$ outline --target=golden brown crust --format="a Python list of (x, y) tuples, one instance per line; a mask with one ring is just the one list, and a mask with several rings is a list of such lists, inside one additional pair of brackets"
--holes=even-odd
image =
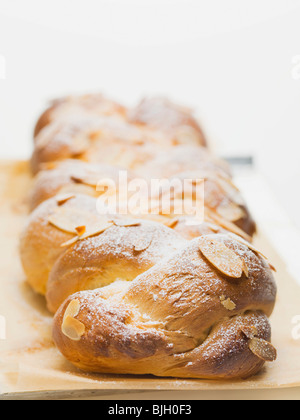
[(172, 148), (167, 151), (162, 150), (161, 152), (154, 155), (153, 159), (148, 161), (147, 164), (142, 167), (140, 171), (141, 175), (160, 179), (165, 178), (169, 179), (179, 174), (190, 172), (206, 171), (215, 172), (226, 177), (231, 177), (231, 170), (226, 162), (217, 158), (207, 149), (203, 147), (197, 147), (189, 145), (182, 145)]
[(183, 246), (185, 242), (182, 237), (175, 232), (161, 224), (148, 221), (136, 220), (137, 226), (119, 226), (113, 225), (102, 233), (78, 242), (67, 250), (57, 261), (52, 270), (48, 281), (46, 298), (49, 310), (55, 312), (66, 298), (77, 291), (94, 289), (105, 286), (117, 280), (130, 281), (146, 271), (163, 259), (170, 255)]
[(95, 200), (87, 196), (78, 196), (68, 200), (62, 207), (58, 203), (57, 198), (53, 198), (44, 202), (31, 214), (21, 236), (20, 243), (20, 254), (23, 267), (27, 280), (34, 290), (39, 293), (45, 295), (49, 274), (56, 260), (66, 250), (60, 246), (76, 235), (67, 231), (61, 230), (49, 223), (49, 217), (54, 214), (58, 208), (75, 209), (80, 209), (81, 213), (78, 216), (78, 222), (74, 224), (81, 226), (85, 213), (97, 217), (96, 206)]
[(169, 225), (173, 229), (178, 233), (185, 239), (190, 240), (197, 238), (201, 236), (206, 235), (217, 233), (229, 233), (229, 231), (215, 224), (208, 222), (198, 223), (192, 218), (184, 217), (179, 218), (175, 218), (171, 221)]
[[(150, 171), (153, 178), (164, 179), (169, 178), (175, 190), (171, 198), (171, 202), (177, 200), (182, 196), (185, 199), (197, 200), (198, 206), (202, 203), (204, 208), (206, 221), (212, 221), (216, 223), (222, 219), (229, 225), (222, 226), (229, 230), (228, 226), (234, 224), (251, 238), (256, 231), (256, 225), (239, 190), (234, 184), (230, 176), (226, 173), (224, 168), (205, 150), (201, 150), (188, 147), (180, 147), (168, 154), (160, 154), (157, 158), (145, 165), (143, 172), (150, 177)], [(199, 191), (199, 187), (203, 186), (203, 192)]]
[[(227, 167), (214, 158), (206, 149), (182, 146), (169, 153), (159, 153), (155, 159), (151, 159), (140, 169), (135, 172), (127, 171), (128, 182), (134, 179), (134, 173), (138, 176), (149, 180), (153, 178), (162, 179), (170, 177), (170, 182), (176, 181), (183, 184), (185, 196), (190, 194), (193, 200), (197, 189), (196, 180), (204, 181), (204, 189), (203, 204), (205, 208), (205, 220), (217, 223), (223, 218), (225, 228), (231, 230), (230, 225), (234, 224), (241, 230), (240, 234), (246, 233), (249, 237), (253, 236), (256, 230), (256, 225), (239, 191), (233, 183), (231, 177), (226, 172)], [(51, 165), (49, 169), (45, 169), (38, 174), (30, 198), (30, 204), (31, 210), (46, 199), (61, 191), (87, 194), (95, 197), (100, 195), (95, 191), (96, 187), (90, 182), (84, 182), (86, 178), (93, 178), (95, 184), (100, 181), (104, 174), (117, 186), (119, 173), (126, 170), (111, 165), (96, 163), (92, 164), (78, 160), (65, 160)], [(127, 167), (138, 166), (149, 157), (154, 155), (150, 152), (151, 148), (147, 142), (145, 146), (124, 144), (118, 148), (116, 141), (110, 150), (109, 158), (101, 149), (104, 160), (114, 160), (113, 148), (118, 149), (117, 155), (120, 156), (116, 160), (120, 162), (122, 154), (122, 163)], [(177, 213), (173, 214), (173, 210), (171, 206), (169, 217), (181, 216)], [(190, 179), (190, 188), (187, 192), (186, 183)], [(76, 182), (81, 178), (83, 182)]]
[[(267, 317), (273, 310), (276, 294), (276, 288), (271, 270), (264, 260), (245, 245), (226, 235), (208, 235), (207, 240), (211, 238), (225, 245), (248, 265), (248, 278), (245, 274), (239, 279), (231, 279), (212, 266), (199, 250), (199, 239), (195, 239), (183, 249), (138, 277), (129, 285), (121, 283), (91, 292), (81, 292), (69, 297), (56, 314), (54, 325), (54, 339), (61, 352), (73, 363), (82, 369), (94, 372), (127, 373), (203, 378), (241, 378), (249, 376), (259, 371), (264, 362), (249, 349), (249, 338), (242, 331), (251, 327), (255, 332), (256, 337), (270, 341), (270, 327)], [(76, 319), (85, 326), (85, 332), (79, 341), (74, 341), (65, 336), (62, 331), (63, 318), (67, 307), (74, 298), (79, 301), (80, 309)], [(223, 295), (235, 302), (235, 308), (230, 310), (223, 305)]]
[(191, 172), (186, 172), (178, 174), (171, 179), (181, 180), (184, 185), (195, 195), (197, 189), (196, 180), (203, 180), (204, 186), (204, 192), (203, 203), (206, 212), (205, 216), (207, 221), (214, 213), (217, 218), (220, 217), (230, 224), (234, 224), (251, 238), (256, 233), (256, 225), (239, 190), (233, 183), (231, 178), (220, 171), (204, 169)]
[[(105, 193), (104, 199), (108, 192), (119, 194), (119, 182), (123, 186), (124, 176), (127, 180), (125, 185), (127, 198), (129, 195), (127, 189), (130, 182), (134, 180), (134, 174), (122, 168), (103, 164), (95, 164), (74, 160), (65, 160), (54, 164), (51, 168), (40, 171), (35, 180), (29, 199), (30, 210), (35, 209), (39, 204), (55, 195), (68, 193), (89, 195), (93, 197), (100, 197)], [(179, 191), (175, 191), (169, 203), (178, 203), (178, 198), (196, 200), (197, 185), (195, 181), (199, 180), (204, 183), (204, 196), (200, 198), (205, 208), (205, 220), (220, 224), (219, 220), (223, 219), (225, 229), (233, 231), (248, 240), (253, 236), (256, 226), (239, 192), (233, 184), (230, 178), (212, 171), (204, 170), (179, 174), (169, 181), (175, 180)], [(173, 214), (177, 209), (170, 205), (170, 213), (161, 215), (169, 217), (181, 217), (178, 213)], [(156, 221), (154, 213), (151, 218)], [(201, 204), (198, 198), (198, 206)]]
[(196, 146), (207, 146), (203, 132), (195, 118), (194, 118), (190, 109), (184, 108), (177, 105), (164, 98), (155, 97), (153, 98), (147, 98), (141, 101), (140, 104), (129, 112), (129, 120), (134, 123), (149, 126), (162, 131), (166, 133), (172, 140), (173, 145), (193, 144)]
[(65, 159), (79, 159), (90, 162), (111, 164), (120, 166), (124, 166), (130, 169), (149, 160), (155, 153), (155, 146), (161, 145), (162, 148), (168, 146), (168, 139), (164, 138), (159, 132), (130, 124), (123, 118), (119, 116), (97, 117), (83, 114), (75, 117), (70, 115), (67, 119), (59, 120), (55, 120), (41, 131), (36, 138), (36, 142), (31, 161), (31, 166), (34, 174), (42, 169), (45, 164)]
[[(143, 374), (191, 378), (223, 379), (248, 377), (258, 372), (266, 361), (275, 361), (276, 351), (270, 343), (271, 333), (269, 321), (275, 303), (276, 291), (271, 265), (249, 242), (255, 232), (255, 224), (240, 193), (234, 184), (228, 165), (208, 151), (202, 130), (191, 111), (160, 98), (146, 99), (135, 108), (130, 110), (98, 94), (59, 99), (42, 115), (36, 126), (34, 151), (31, 162), (33, 172), (38, 174), (30, 198), (32, 213), (22, 236), (20, 250), (25, 273), (34, 290), (46, 296), (49, 311), (56, 312), (53, 329), (54, 341), (64, 356), (76, 366), (89, 372)], [(128, 181), (141, 177), (149, 188), (151, 179), (165, 179), (182, 183), (168, 192), (160, 187), (149, 197), (148, 191), (139, 197), (147, 202), (149, 211), (137, 212), (137, 203), (123, 216), (121, 210), (107, 205), (104, 194), (95, 187), (107, 177), (116, 187), (114, 192), (120, 192), (119, 175), (120, 168), (126, 168)], [(177, 211), (184, 201), (193, 205), (197, 198), (197, 205), (204, 204), (203, 223), (199, 223), (200, 215), (186, 210)], [(128, 204), (133, 195), (117, 196), (117, 205)], [(165, 196), (170, 206), (168, 211), (160, 207)], [(203, 187), (202, 195), (198, 196), (199, 182)], [(152, 213), (153, 205), (159, 212)]]
[(35, 145), (31, 161), (31, 167), (34, 174), (38, 173), (42, 169), (45, 164), (67, 159), (82, 158), (84, 161), (84, 153), (88, 150), (92, 143), (91, 137), (99, 130), (100, 126), (99, 118), (88, 114), (80, 114), (79, 116), (70, 115), (63, 119), (55, 119), (49, 124), (44, 127), (38, 134), (35, 139)]
[[(170, 219), (166, 217), (161, 220), (154, 215), (145, 216), (145, 221), (140, 220), (132, 221), (139, 226), (131, 226), (127, 216), (99, 214), (99, 206), (96, 198), (83, 194), (72, 193), (72, 189), (70, 189), (47, 200), (37, 207), (30, 217), (21, 237), (20, 246), (21, 259), (28, 282), (38, 293), (45, 294), (48, 287), (49, 306), (53, 312), (66, 297), (66, 293), (74, 293), (72, 283), (73, 275), (70, 275), (71, 282), (70, 286), (66, 280), (68, 268), (71, 272), (80, 264), (88, 268), (86, 260), (89, 252), (93, 251), (95, 256), (97, 248), (99, 253), (97, 265), (92, 268), (80, 270), (74, 278), (76, 283), (81, 284), (77, 279), (78, 276), (93, 278), (93, 281), (85, 279), (86, 288), (93, 282), (95, 288), (106, 281), (96, 281), (97, 266), (103, 263), (102, 252), (107, 257), (111, 258), (111, 266), (115, 265), (120, 277), (122, 272), (127, 272), (131, 281), (139, 272), (139, 260), (142, 255), (145, 265), (143, 271), (155, 262), (165, 253), (166, 239), (168, 242), (167, 252), (179, 246), (180, 242), (184, 244), (184, 238), (189, 240), (207, 233), (227, 231), (219, 226), (208, 223), (194, 225), (194, 218)], [(72, 248), (81, 229), (83, 234), (91, 227), (97, 234), (97, 229), (101, 231), (101, 226), (106, 223), (103, 218), (107, 221), (113, 220), (121, 225), (112, 227), (109, 231), (100, 232), (99, 238), (89, 238)], [(138, 232), (140, 247), (150, 238), (151, 242), (149, 250), (140, 254), (133, 251), (130, 232)], [(113, 250), (116, 244), (114, 234), (124, 231), (123, 240), (125, 244), (123, 248), (118, 242), (117, 255), (111, 254), (107, 249)], [(119, 267), (120, 261), (117, 257), (123, 253), (127, 255), (126, 263), (133, 267), (134, 276), (130, 273), (129, 268)], [(149, 262), (146, 257), (149, 251), (160, 251), (155, 259), (151, 256)], [(56, 177), (55, 170), (53, 170), (55, 188), (64, 178)], [(154, 236), (153, 242), (151, 233), (153, 229), (159, 233), (158, 237)], [(83, 252), (82, 257), (76, 251), (78, 247)], [(147, 220), (153, 219), (163, 223), (153, 223)], [(52, 279), (49, 287), (48, 282), (50, 273)], [(60, 281), (60, 277), (64, 277), (65, 282)], [(55, 264), (60, 257), (60, 263)], [(83, 274), (89, 271), (89, 276)], [(88, 251), (84, 251), (86, 244)], [(63, 283), (65, 286), (56, 286)], [(131, 250), (132, 256), (127, 250)], [(149, 233), (143, 235), (144, 231)], [(88, 245), (93, 242), (93, 246)], [(51, 303), (53, 299), (56, 303)], [(70, 251), (66, 250), (71, 247)]]
[(125, 115), (127, 111), (125, 107), (107, 98), (100, 94), (88, 94), (90, 95), (75, 96), (71, 96), (54, 100), (46, 111), (39, 118), (34, 131), (34, 138), (36, 138), (40, 131), (54, 120), (66, 118), (71, 115), (84, 113), (92, 115), (97, 115), (99, 116), (116, 114)]
[(52, 197), (59, 194), (71, 193), (78, 194), (85, 194), (93, 197), (97, 197), (107, 192), (110, 187), (118, 187), (121, 173), (126, 176), (129, 183), (133, 178), (133, 174), (123, 168), (104, 164), (97, 164), (89, 163), (78, 160), (65, 160), (61, 162), (57, 162), (48, 169), (40, 171), (35, 180), (29, 199), (30, 210), (34, 209), (43, 202)]
[(57, 101), (41, 116), (35, 131), (35, 147), (31, 162), (33, 172), (37, 173), (47, 163), (65, 159), (81, 159), (87, 161), (108, 163), (133, 168), (139, 167), (149, 160), (153, 158), (155, 149), (167, 150), (179, 144), (196, 145), (206, 145), (201, 129), (190, 112), (166, 101), (159, 100), (145, 101), (143, 107), (147, 107), (147, 115), (157, 115), (157, 111), (164, 112), (164, 117), (159, 119), (150, 117), (148, 123), (144, 121), (146, 112), (137, 109), (127, 113), (124, 108), (100, 96), (99, 100), (90, 95), (86, 97), (72, 97)]

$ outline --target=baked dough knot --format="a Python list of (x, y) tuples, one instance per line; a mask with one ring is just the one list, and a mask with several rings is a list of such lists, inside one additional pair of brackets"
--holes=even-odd
[(182, 247), (156, 264), (151, 268), (138, 276), (131, 282), (116, 280), (106, 287), (90, 291), (81, 291), (68, 297), (56, 313), (53, 331), (55, 343), (64, 356), (76, 366), (86, 371), (108, 373), (145, 374), (190, 378), (245, 378), (258, 372), (266, 361), (273, 361), (276, 357), (276, 351), (270, 343), (271, 333), (268, 318), (272, 313), (276, 297), (276, 288), (271, 265), (254, 247), (235, 235), (213, 234), (182, 242)]

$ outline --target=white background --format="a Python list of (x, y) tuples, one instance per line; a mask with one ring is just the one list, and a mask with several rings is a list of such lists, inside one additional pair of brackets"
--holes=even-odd
[(73, 0), (0, 0), (0, 158), (26, 158), (31, 154), (32, 142), (31, 135), (35, 120), (48, 99), (70, 93), (100, 91), (127, 104), (133, 104), (145, 94), (162, 94), (195, 108), (212, 143), (222, 155), (254, 154), (259, 169), (266, 177), (277, 197), (298, 226), (300, 172), (299, 166), (300, 118), (300, 0)]

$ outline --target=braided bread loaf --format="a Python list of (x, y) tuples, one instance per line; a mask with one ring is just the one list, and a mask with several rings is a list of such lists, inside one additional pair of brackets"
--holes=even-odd
[[(32, 170), (36, 174), (29, 200), (31, 213), (21, 238), (20, 254), (26, 276), (33, 289), (46, 297), (48, 309), (54, 313), (53, 336), (57, 347), (68, 360), (85, 371), (111, 373), (150, 374), (161, 376), (220, 379), (225, 378), (245, 378), (258, 372), (265, 362), (276, 360), (276, 351), (270, 343), (271, 330), (268, 318), (272, 313), (276, 298), (276, 286), (271, 266), (265, 258), (251, 243), (256, 227), (247, 206), (233, 182), (229, 167), (209, 152), (202, 130), (190, 111), (162, 99), (147, 99), (131, 110), (99, 95), (88, 95), (55, 101), (39, 120), (35, 129), (35, 144), (32, 160)], [(120, 172), (129, 183), (139, 176), (148, 188), (153, 179), (167, 179), (174, 187), (171, 194), (160, 187), (153, 196), (141, 191), (139, 197), (149, 204), (145, 212), (121, 211), (126, 203), (134, 197), (134, 192), (124, 194)], [(177, 206), (186, 200), (204, 207), (202, 223), (184, 207)], [(106, 203), (113, 195), (118, 197), (116, 209)], [(167, 197), (169, 205), (167, 212), (159, 203)], [(197, 195), (199, 180), (203, 181), (203, 195)]]
[(35, 129), (35, 147), (31, 162), (33, 171), (38, 172), (44, 163), (70, 158), (79, 158), (83, 160), (116, 164), (130, 168), (139, 167), (155, 155), (155, 148), (166, 149), (179, 144), (200, 145), (205, 146), (206, 143), (202, 131), (189, 111), (176, 106), (169, 102), (160, 100), (144, 101), (137, 109), (130, 112), (110, 101), (106, 101), (101, 97), (91, 95), (87, 97), (71, 98), (55, 102), (41, 117)]
[[(88, 371), (119, 373), (152, 374), (163, 376), (198, 377), (203, 378), (228, 378), (245, 377), (257, 372), (263, 364), (263, 360), (274, 360), (274, 351), (267, 342), (270, 338), (270, 329), (267, 317), (272, 312), (276, 290), (270, 268), (262, 259), (244, 245), (226, 235), (209, 235), (193, 240), (170, 258), (166, 259), (135, 279), (132, 283), (120, 282), (101, 290), (80, 292), (69, 297), (56, 314), (54, 325), (54, 340), (64, 355), (77, 366)], [(233, 273), (222, 273), (224, 267), (212, 265), (204, 256), (200, 249), (208, 247), (213, 251), (220, 244), (234, 260), (241, 258), (247, 265), (247, 275), (239, 273), (233, 278)], [(260, 349), (254, 353), (248, 346), (256, 344)], [(233, 262), (227, 260), (227, 264), (234, 266)], [(261, 350), (265, 348), (265, 355)]]

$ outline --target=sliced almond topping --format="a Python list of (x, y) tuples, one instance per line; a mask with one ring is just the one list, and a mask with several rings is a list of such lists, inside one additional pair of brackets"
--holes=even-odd
[(79, 176), (75, 175), (71, 176), (71, 180), (76, 183), (86, 185), (95, 188), (97, 188), (98, 193), (99, 191), (100, 193), (103, 188), (115, 189), (115, 183), (109, 174), (105, 175), (104, 173), (98, 173), (86, 173), (81, 176)]
[(139, 239), (135, 241), (134, 246), (134, 251), (137, 252), (142, 252), (146, 250), (150, 247), (151, 244), (153, 239), (151, 236), (151, 235), (146, 237), (140, 238)]
[(79, 236), (83, 236), (81, 235), (85, 234), (86, 230), (86, 226), (78, 226), (80, 227), (76, 227), (75, 229)]
[(120, 227), (132, 227), (139, 226), (142, 224), (139, 221), (135, 220), (123, 220), (115, 219), (117, 220), (113, 220), (113, 224)]
[(81, 184), (87, 185), (89, 186), (96, 187), (97, 185), (97, 180), (90, 177), (89, 178), (87, 177), (81, 176), (83, 177), (78, 177), (73, 175), (72, 177), (71, 175), (71, 180), (76, 183)]
[(244, 265), (243, 270), (244, 273), (247, 278), (249, 278), (249, 269), (245, 261), (243, 260)]
[(63, 320), (62, 326), (62, 330), (63, 334), (72, 340), (79, 341), (85, 331), (85, 326), (81, 322), (74, 318), (79, 314), (80, 308), (80, 303), (78, 299), (75, 299), (71, 301), (66, 309)]
[(90, 213), (86, 211), (79, 210), (78, 208), (62, 207), (58, 207), (52, 215), (48, 219), (49, 223), (58, 228), (66, 232), (74, 233), (76, 234), (75, 228), (85, 224), (85, 222), (91, 221), (91, 224), (95, 220), (97, 220), (97, 216)]
[(67, 337), (73, 341), (80, 341), (81, 337), (84, 335), (85, 331), (85, 325), (76, 319), (72, 317), (69, 315), (67, 315), (64, 320), (62, 326), (62, 333)]
[(174, 218), (174, 219), (169, 220), (164, 223), (165, 225), (166, 226), (172, 229), (173, 229), (178, 225), (179, 221), (179, 219), (178, 218)]
[(216, 180), (221, 187), (225, 192), (228, 197), (230, 197), (233, 189), (235, 192), (236, 193), (240, 193), (240, 192), (239, 188), (235, 185), (232, 179), (227, 175), (225, 176), (224, 174), (220, 173), (216, 175)]
[(268, 260), (268, 258), (259, 250), (251, 244), (247, 244), (247, 245), (249, 249), (263, 257), (264, 259)]
[(79, 313), (80, 309), (80, 303), (78, 299), (73, 299), (69, 304), (65, 312), (64, 319), (68, 316), (72, 317), (76, 317)]
[(72, 150), (72, 155), (74, 156), (78, 156), (86, 152), (90, 145), (89, 139), (83, 135), (81, 135), (72, 139), (72, 142), (71, 146)]
[(98, 139), (101, 134), (101, 131), (99, 130), (98, 130), (91, 132), (89, 135), (89, 139), (92, 141), (94, 141)]
[[(80, 236), (80, 238), (92, 236), (106, 229), (112, 225), (112, 221), (108, 223), (108, 217), (102, 217), (99, 215), (73, 208), (62, 207), (58, 207), (55, 211), (48, 219), (49, 223), (61, 230), (68, 233), (72, 233), (77, 236)], [(69, 241), (66, 243), (69, 244)]]
[(240, 242), (240, 243), (245, 245), (251, 250), (255, 253), (261, 256), (268, 262), (269, 266), (272, 271), (277, 272), (276, 268), (269, 262), (267, 257), (258, 249), (251, 243), (248, 242), (239, 236), (234, 236), (236, 240)]
[(63, 244), (60, 245), (61, 249), (62, 248), (68, 247), (76, 243), (80, 238), (81, 237), (77, 236), (68, 241), (63, 243)]
[(226, 299), (225, 296), (221, 296), (220, 299), (220, 300), (222, 304), (227, 310), (232, 311), (236, 309), (236, 305), (230, 298)]
[(57, 203), (60, 206), (64, 204), (70, 200), (76, 197), (74, 194), (61, 194), (56, 197)]
[(61, 212), (57, 212), (49, 217), (48, 220), (50, 224), (59, 229), (65, 232), (70, 233), (76, 234), (76, 232), (74, 222), (69, 216), (69, 214)]
[(252, 338), (249, 343), (249, 347), (253, 354), (254, 354), (261, 359), (267, 362), (272, 362), (276, 360), (277, 356), (277, 352), (273, 345), (265, 340), (263, 339), (256, 338)]
[(71, 179), (72, 181), (79, 184), (83, 184), (88, 186), (96, 188), (100, 179), (101, 179), (99, 176), (95, 175), (87, 175), (82, 177), (72, 176)]
[(79, 194), (89, 195), (91, 196), (98, 197), (97, 193), (95, 189), (95, 188), (83, 184), (75, 183), (70, 183), (72, 184), (67, 184), (60, 189), (62, 195), (63, 194), (69, 194), (71, 193), (75, 196)]
[(229, 221), (222, 217), (212, 209), (210, 209), (206, 207), (205, 209), (205, 213), (206, 219), (211, 219), (208, 221), (212, 221), (223, 228), (242, 238), (246, 241), (251, 241), (251, 237), (248, 235), (241, 229), (233, 223)]
[(84, 227), (81, 227), (86, 229), (84, 233), (82, 235), (78, 236), (77, 236), (66, 242), (61, 245), (62, 248), (71, 246), (72, 245), (81, 240), (96, 236), (103, 233), (108, 229), (114, 225), (112, 222), (108, 221), (103, 221), (101, 222), (96, 223), (92, 226), (88, 227), (82, 226)]
[(234, 203), (227, 203), (229, 204), (219, 206), (217, 210), (217, 211), (222, 217), (231, 222), (235, 222), (242, 219), (244, 216), (245, 218), (245, 213), (243, 209)]
[(254, 326), (242, 326), (240, 329), (240, 330), (247, 338), (251, 339), (255, 338), (258, 334), (257, 328)]
[(204, 236), (199, 239), (199, 247), (201, 252), (212, 265), (216, 268), (222, 273), (229, 277), (239, 279), (237, 278), (241, 278), (245, 268), (244, 260), (242, 259), (233, 251), (224, 244), (214, 239)]
[(102, 221), (104, 222), (97, 223), (93, 226), (89, 228), (87, 228), (86, 233), (85, 233), (78, 239), (84, 239), (99, 235), (100, 234), (104, 232), (115, 224), (109, 221)]
[(235, 239), (240, 242), (240, 243), (245, 245), (251, 250), (256, 253), (260, 255), (265, 259), (267, 260), (267, 257), (251, 243), (247, 241), (240, 237), (236, 237), (235, 235)]
[(211, 223), (207, 223), (207, 225), (212, 232), (216, 233), (220, 233), (221, 229), (221, 228), (216, 225), (215, 225)]
[(73, 182), (77, 183), (81, 184), (79, 183), (84, 183), (82, 178), (84, 177), (80, 177), (73, 175), (70, 177)]

